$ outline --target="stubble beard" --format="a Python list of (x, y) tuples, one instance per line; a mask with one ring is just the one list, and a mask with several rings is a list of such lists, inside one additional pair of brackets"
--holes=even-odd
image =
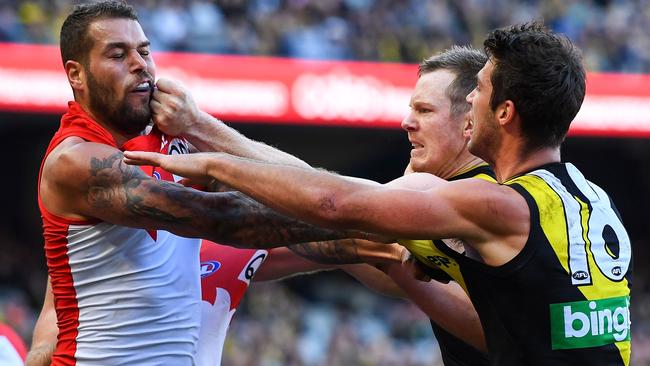
[(501, 143), (499, 135), (495, 125), (493, 125), (493, 115), (488, 115), (483, 118), (480, 129), (476, 129), (477, 125), (477, 121), (473, 121), (474, 125), (474, 131), (473, 131), (468, 144), (468, 150), (471, 154), (476, 156), (491, 164), (492, 165), (494, 159), (493, 158)]

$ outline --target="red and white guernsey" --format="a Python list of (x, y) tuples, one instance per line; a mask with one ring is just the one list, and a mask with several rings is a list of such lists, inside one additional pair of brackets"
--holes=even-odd
[(10, 327), (0, 322), (0, 365), (5, 366), (22, 366), (24, 363), (26, 355), (26, 347), (23, 341), (17, 333)]
[(237, 249), (204, 240), (201, 245), (200, 257), (201, 261), (201, 274), (202, 300), (201, 307), (201, 326), (197, 359), (197, 366), (220, 366), (223, 347), (229, 324), (255, 273), (268, 255), (267, 250), (243, 249)]
[[(116, 225), (98, 220), (88, 221), (71, 220), (51, 214), (43, 205), (39, 193), (39, 205), (43, 222), (46, 257), (50, 275), (59, 329), (57, 346), (52, 359), (52, 365), (194, 365), (199, 332), (200, 310), (199, 251), (200, 240), (183, 238), (162, 230), (152, 231)], [(60, 127), (47, 149), (46, 156), (65, 138), (76, 136), (85, 140), (118, 147), (110, 134), (87, 115), (77, 103), (70, 102), (68, 112), (63, 116)], [(154, 129), (149, 134), (137, 137), (127, 142), (121, 149), (182, 153), (187, 152), (187, 145), (182, 139), (170, 139)], [(144, 166), (146, 174), (165, 180), (179, 179), (166, 172)]]

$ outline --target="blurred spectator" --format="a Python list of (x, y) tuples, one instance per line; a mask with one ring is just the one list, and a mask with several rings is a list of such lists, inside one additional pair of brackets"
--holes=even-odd
[(0, 322), (0, 365), (7, 366), (22, 366), (25, 360), (27, 349), (26, 351), (26, 346), (21, 338), (14, 332), (12, 328)]
[[(223, 365), (285, 365), (289, 366), (360, 365), (374, 365), (433, 366), (442, 364), (427, 318), (418, 308), (407, 302), (378, 297), (356, 283), (347, 281), (333, 274), (291, 280), (289, 283), (255, 283), (234, 317), (224, 350)], [(292, 283), (298, 285), (301, 296), (290, 290)]]
[[(456, 1), (434, 0), (201, 0), (131, 0), (139, 13), (143, 26), (155, 49), (159, 50), (282, 56), (317, 59), (349, 59), (406, 62), (419, 62), (422, 58), (455, 44), (479, 44), (486, 33), (495, 27), (542, 18), (555, 30), (566, 34), (583, 49), (589, 70), (633, 72), (650, 72), (650, 1), (595, 0), (583, 1), (574, 0), (526, 1), (500, 0), (466, 0)], [(71, 7), (68, 1), (14, 0), (0, 3), (0, 41), (40, 43), (56, 43), (61, 20)]]
[[(639, 72), (650, 73), (650, 0), (519, 0), (224, 0), (129, 0), (139, 13), (141, 23), (155, 50), (235, 54), (266, 55), (320, 59), (345, 59), (402, 62), (416, 62), (453, 44), (473, 44), (479, 47), (487, 31), (496, 27), (541, 18), (556, 31), (566, 33), (583, 51), (588, 68), (595, 71)], [(419, 310), (407, 303), (374, 296), (354, 283), (339, 277), (328, 275), (286, 283), (256, 284), (234, 318), (224, 350), (224, 365), (307, 365), (439, 365), (440, 358), (427, 321)], [(42, 253), (36, 255), (31, 251), (40, 244), (24, 245), (9, 224), (0, 225), (0, 321), (10, 324), (25, 341), (29, 341), (36, 314), (41, 304), (47, 274)], [(0, 5), (0, 42), (57, 43), (61, 23), (74, 3), (68, 0), (1, 0)], [(650, 272), (638, 264), (635, 268), (635, 294), (631, 301), (633, 317), (633, 365), (650, 365)], [(638, 240), (635, 247), (642, 249), (649, 240)]]

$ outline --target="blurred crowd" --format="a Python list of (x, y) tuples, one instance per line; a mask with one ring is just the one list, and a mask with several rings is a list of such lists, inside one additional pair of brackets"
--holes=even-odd
[(254, 283), (248, 293), (245, 301), (235, 315), (225, 344), (223, 360), (224, 365), (243, 366), (254, 365), (275, 366), (368, 365), (433, 366), (442, 365), (436, 341), (433, 337), (427, 317), (413, 305), (404, 301), (378, 297), (357, 283), (332, 274), (298, 278), (288, 282)]
[[(557, 31), (565, 33), (582, 48), (589, 70), (650, 73), (650, 0), (550, 0), (546, 1), (470, 0), (425, 1), (414, 0), (130, 0), (137, 9), (143, 26), (155, 50), (278, 56), (317, 59), (337, 59), (415, 62), (453, 44), (479, 44), (490, 28), (541, 18)], [(255, 284), (234, 318), (224, 352), (224, 365), (288, 365), (439, 365), (440, 361), (436, 343), (424, 314), (408, 303), (373, 295), (350, 280), (328, 274), (276, 283)], [(9, 324), (28, 341), (41, 303), (46, 275), (42, 253), (36, 255), (32, 249), (43, 244), (23, 244), (11, 228), (0, 226), (0, 321)], [(1, 0), (0, 5), (0, 42), (56, 44), (61, 24), (74, 2), (66, 0)], [(650, 273), (640, 265), (635, 267), (636, 295), (632, 298), (633, 318), (633, 365), (650, 365)]]
[[(211, 0), (130, 0), (138, 11), (142, 25), (156, 50), (255, 55), (270, 55), (317, 59), (340, 59), (415, 62), (453, 44), (480, 44), (486, 33), (493, 28), (534, 19), (542, 19), (555, 30), (566, 34), (583, 49), (589, 70), (633, 72), (650, 72), (650, 1), (646, 0), (459, 0)], [(40, 43), (56, 43), (61, 23), (74, 2), (66, 0), (3, 0), (0, 4), (0, 41)]]

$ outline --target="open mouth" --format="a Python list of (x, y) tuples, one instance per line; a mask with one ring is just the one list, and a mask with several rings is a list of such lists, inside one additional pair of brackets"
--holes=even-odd
[(151, 93), (153, 90), (153, 83), (149, 80), (145, 80), (137, 85), (132, 91), (132, 92), (139, 93)]

